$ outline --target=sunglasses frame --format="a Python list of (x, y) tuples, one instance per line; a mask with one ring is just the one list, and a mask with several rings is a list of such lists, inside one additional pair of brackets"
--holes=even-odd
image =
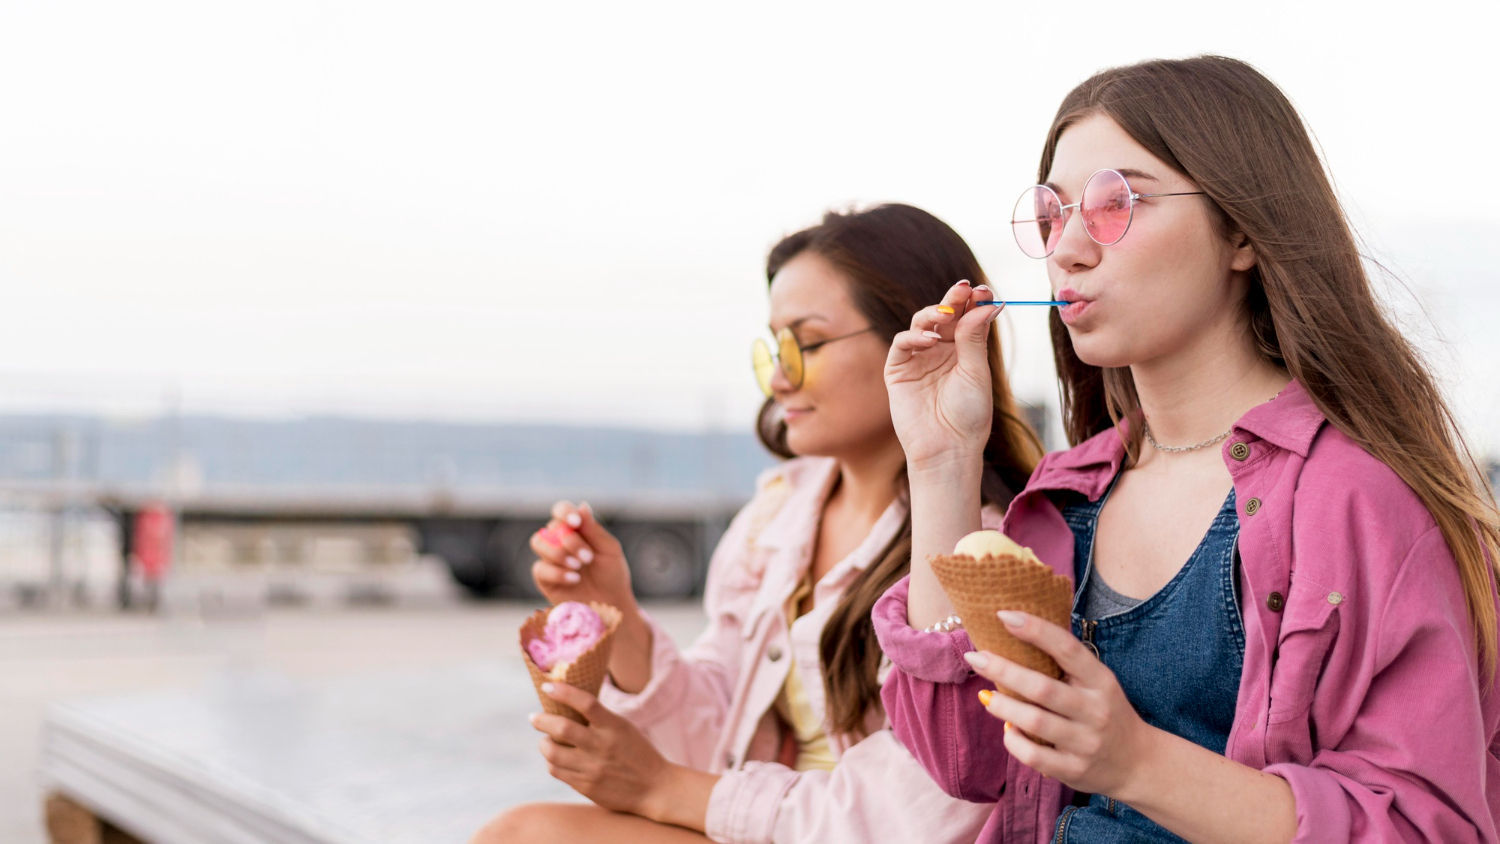
[[(875, 330), (875, 326), (869, 326), (863, 329), (803, 346), (790, 327), (784, 327), (774, 335), (777, 345), (778, 352), (773, 354), (765, 340), (758, 337), (752, 342), (752, 366), (756, 372), (757, 382), (764, 394), (769, 398), (773, 396), (774, 391), (770, 389), (770, 380), (774, 376), (774, 372), (761, 381), (759, 360), (763, 355), (773, 367), (780, 369), (794, 390), (800, 388), (805, 381), (805, 366), (804, 355), (830, 343), (867, 333)], [(783, 351), (788, 348), (795, 349), (797, 354), (796, 377), (794, 379), (783, 364)], [(788, 347), (787, 339), (791, 341)]]
[[(1017, 201), (1017, 208), (1030, 191), (1045, 190), (1057, 200), (1062, 219), (1059, 231), (1065, 229), (1072, 209), (1080, 209), (1090, 184), (1103, 173), (1110, 173), (1117, 177), (1125, 187), (1129, 202), (1126, 224), (1117, 238), (1108, 242), (1102, 241), (1093, 234), (1085, 220), (1085, 233), (1095, 242), (1102, 246), (1110, 246), (1120, 242), (1128, 231), (1133, 220), (1133, 211), (1139, 199), (1177, 196), (1206, 195), (1205, 191), (1161, 193), (1148, 194), (1135, 192), (1125, 175), (1112, 168), (1102, 168), (1093, 173), (1085, 183), (1078, 202), (1064, 205), (1054, 188), (1042, 184), (1034, 185), (1026, 189)], [(1013, 209), (1012, 222), (1013, 236), (1024, 255), (1040, 260), (1050, 257), (1055, 251), (1055, 245), (1039, 256), (1031, 255), (1021, 244), (1021, 238), (1017, 230), (1018, 223)], [(1028, 221), (1039, 226), (1041, 221)], [(1045, 247), (1048, 241), (1042, 240)]]

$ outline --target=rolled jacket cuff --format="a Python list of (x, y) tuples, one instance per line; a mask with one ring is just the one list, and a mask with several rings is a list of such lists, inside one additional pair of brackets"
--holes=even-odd
[(910, 579), (909, 574), (892, 586), (877, 602), (872, 613), (872, 619), (880, 646), (895, 668), (912, 677), (926, 682), (956, 684), (965, 682), (974, 672), (962, 656), (974, 649), (967, 632), (960, 629), (950, 632), (925, 632), (912, 628), (907, 620)]
[(620, 690), (607, 674), (598, 696), (601, 704), (640, 727), (649, 726), (669, 715), (677, 706), (682, 695), (681, 685), (675, 682), (674, 674), (681, 657), (669, 635), (649, 614), (642, 610), (640, 614), (652, 633), (651, 676), (646, 686), (638, 693), (633, 694)]
[(1263, 772), (1284, 778), (1291, 787), (1295, 802), (1297, 829), (1292, 844), (1314, 844), (1318, 842), (1347, 841), (1351, 839), (1352, 827), (1348, 793), (1339, 785), (1337, 776), (1326, 770), (1286, 763), (1267, 766)]
[(705, 820), (705, 834), (710, 840), (724, 844), (771, 844), (779, 809), (787, 794), (800, 777), (798, 772), (779, 764), (750, 761), (737, 770), (724, 773), (717, 782), (711, 794)]

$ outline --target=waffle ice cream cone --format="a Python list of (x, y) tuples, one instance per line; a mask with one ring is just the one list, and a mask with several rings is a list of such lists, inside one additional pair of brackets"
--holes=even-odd
[(544, 638), (549, 610), (537, 610), (525, 621), (520, 629), (521, 651), (543, 709), (550, 714), (561, 715), (582, 724), (589, 723), (580, 713), (542, 692), (542, 684), (549, 682), (562, 682), (597, 696), (607, 673), (613, 637), (622, 619), (620, 611), (613, 606), (591, 601), (589, 605), (604, 624), (604, 631), (589, 649), (572, 660), (558, 663), (550, 670), (542, 670), (532, 658), (528, 645), (532, 640)]
[[(939, 555), (931, 558), (931, 565), (975, 646), (1055, 678), (1062, 678), (1061, 669), (1048, 654), (1010, 634), (996, 615), (1001, 610), (1023, 611), (1069, 630), (1073, 590), (1071, 581), (1037, 559), (1030, 549), (1021, 547), (994, 531), (985, 531), (993, 536), (974, 541), (968, 536), (951, 555)], [(1018, 699), (1025, 697), (1001, 686), (998, 691)]]

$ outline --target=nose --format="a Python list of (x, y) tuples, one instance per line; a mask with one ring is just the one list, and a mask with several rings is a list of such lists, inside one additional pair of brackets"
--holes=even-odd
[(770, 383), (773, 397), (779, 400), (787, 394), (794, 392), (796, 388), (791, 384), (785, 373), (778, 356), (772, 372)]
[(1102, 247), (1088, 235), (1079, 209), (1073, 209), (1066, 219), (1055, 249), (1049, 260), (1062, 270), (1072, 272), (1096, 266), (1102, 254)]

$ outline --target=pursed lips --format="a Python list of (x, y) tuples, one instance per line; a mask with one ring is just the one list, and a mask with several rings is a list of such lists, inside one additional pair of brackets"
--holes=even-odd
[(1082, 294), (1070, 288), (1065, 288), (1057, 293), (1058, 300), (1070, 302), (1070, 304), (1059, 309), (1059, 314), (1064, 323), (1072, 323), (1091, 307), (1095, 300)]

